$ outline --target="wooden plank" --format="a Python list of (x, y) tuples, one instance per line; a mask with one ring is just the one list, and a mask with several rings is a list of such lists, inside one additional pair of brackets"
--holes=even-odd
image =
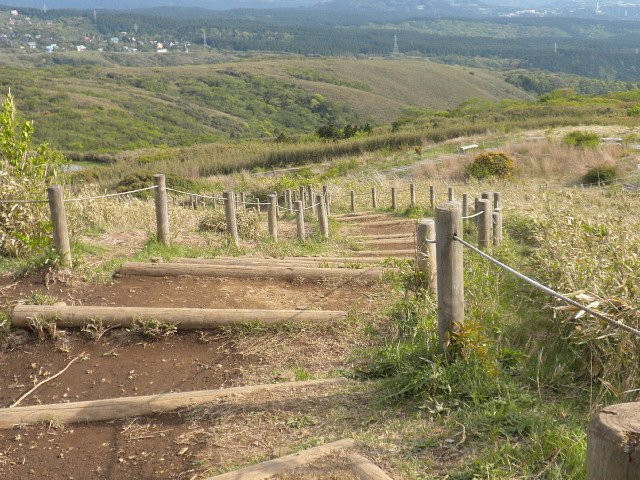
[(212, 390), (186, 392), (168, 393), (135, 397), (126, 397), (88, 401), (9, 408), (0, 409), (0, 429), (8, 429), (20, 425), (44, 422), (72, 423), (104, 421), (171, 411), (182, 408), (210, 403), (225, 398), (264, 392), (281, 391), (292, 389), (318, 387), (326, 387), (346, 382), (344, 378), (329, 379), (254, 385)]
[[(295, 259), (240, 257), (238, 258), (214, 258), (210, 259), (196, 258), (176, 258), (172, 259), (173, 263), (237, 266), (244, 265), (282, 266), (284, 267), (303, 267), (322, 268), (326, 265), (332, 265), (336, 268), (352, 268), (357, 262), (361, 265), (368, 262), (365, 260), (350, 258), (343, 259), (339, 258), (324, 258), (302, 257)], [(373, 263), (378, 263), (380, 259), (373, 259)]]
[(178, 329), (197, 330), (258, 322), (266, 324), (274, 324), (290, 322), (315, 322), (328, 323), (346, 318), (348, 313), (341, 311), (304, 310), (248, 310), (226, 309), (168, 308), (132, 307), (78, 306), (19, 305), (11, 311), (11, 322), (15, 327), (28, 328), (32, 319), (37, 318), (56, 323), (59, 327), (78, 328), (83, 327), (90, 321), (102, 321), (105, 325), (131, 327), (138, 321), (155, 320), (159, 322), (175, 324)]
[(262, 480), (271, 478), (277, 475), (281, 475), (287, 472), (303, 466), (308, 465), (322, 458), (339, 451), (351, 448), (355, 446), (355, 441), (348, 438), (334, 442), (305, 450), (300, 452), (250, 466), (242, 469), (208, 478), (207, 480)]
[(357, 240), (390, 239), (394, 238), (399, 239), (414, 239), (414, 232), (400, 232), (402, 233), (382, 234), (373, 234), (365, 235), (367, 234), (350, 236), (351, 239)]
[[(392, 220), (374, 221), (361, 222), (357, 223), (357, 225), (360, 225), (364, 227), (387, 226), (391, 226), (396, 225), (400, 226), (405, 225), (411, 225), (417, 222), (414, 219), (400, 218)], [(356, 223), (355, 222), (350, 225), (352, 226), (356, 225)]]
[(406, 258), (415, 257), (416, 253), (415, 249), (396, 249), (392, 250), (367, 250), (357, 251), (353, 254), (359, 255), (382, 258), (389, 257), (399, 257)]
[(384, 245), (415, 245), (415, 239), (412, 237), (406, 237), (404, 238), (399, 238), (377, 239), (366, 239), (358, 240), (361, 244), (369, 246)]
[(351, 471), (361, 480), (394, 480), (390, 476), (379, 467), (365, 457), (356, 453), (352, 453), (348, 455), (348, 459), (351, 464)]
[(249, 265), (241, 266), (233, 266), (177, 263), (160, 263), (156, 264), (137, 262), (127, 262), (120, 268), (120, 273), (124, 275), (151, 276), (157, 277), (180, 276), (191, 276), (221, 278), (271, 278), (289, 281), (295, 281), (302, 279), (317, 281), (332, 279), (347, 279), (356, 281), (371, 282), (379, 281), (384, 269), (371, 267), (367, 269), (325, 268), (305, 267)]
[(356, 223), (365, 222), (371, 220), (377, 220), (388, 217), (387, 215), (381, 214), (362, 215), (356, 214), (352, 214), (352, 216), (346, 217), (332, 217), (340, 222), (349, 222)]

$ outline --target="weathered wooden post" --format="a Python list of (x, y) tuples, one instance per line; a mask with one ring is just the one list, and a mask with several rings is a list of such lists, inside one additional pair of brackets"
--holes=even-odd
[(609, 406), (597, 413), (591, 421), (588, 428), (587, 443), (587, 480), (636, 480), (640, 478), (640, 463), (638, 459), (640, 455), (640, 447), (637, 440), (640, 436), (640, 408), (637, 402)]
[(305, 201), (305, 187), (304, 185), (300, 185), (299, 190), (299, 197), (298, 201), (301, 201), (303, 205), (303, 209), (304, 207), (306, 202)]
[(414, 183), (410, 183), (410, 206), (411, 208), (415, 208), (417, 204), (416, 199), (416, 187)]
[(154, 175), (155, 195), (155, 204), (157, 228), (157, 240), (164, 245), (170, 245), (169, 218), (165, 175), (161, 174)]
[(483, 198), (483, 199), (478, 200), (478, 211), (483, 213), (477, 217), (478, 221), (478, 247), (482, 249), (487, 249), (492, 242), (492, 215), (491, 204), (489, 200)]
[(493, 209), (500, 209), (501, 207), (501, 196), (500, 192), (494, 192), (493, 195)]
[(278, 198), (277, 194), (272, 194), (268, 196), (269, 201), (268, 212), (268, 226), (269, 234), (273, 240), (277, 241), (278, 237), (278, 223), (277, 216)]
[(301, 200), (297, 200), (295, 207), (297, 212), (297, 236), (299, 240), (305, 240), (306, 235), (305, 233), (304, 210), (304, 204)]
[(436, 251), (436, 246), (434, 242), (436, 237), (435, 222), (433, 219), (422, 219), (418, 222), (416, 230), (417, 250), (416, 269), (424, 278), (426, 287), (433, 292), (437, 292), (437, 274)]
[(393, 211), (397, 210), (397, 198), (396, 189), (397, 188), (393, 187), (391, 189), (391, 208)]
[(196, 208), (197, 210), (197, 199), (196, 195), (192, 194), (190, 196), (190, 208), (195, 210)]
[(241, 192), (240, 195), (240, 207), (242, 210), (246, 210), (246, 194), (245, 192)]
[(377, 192), (376, 187), (372, 187), (371, 190), (372, 207), (374, 210), (377, 209), (378, 203)]
[(350, 192), (351, 211), (353, 213), (355, 213), (356, 209), (356, 205), (355, 192), (356, 191), (352, 190)]
[(494, 210), (492, 214), (493, 232), (493, 246), (499, 246), (502, 242), (503, 237), (502, 220), (502, 212), (500, 208)]
[(213, 192), (212, 194), (211, 192), (212, 202), (212, 206), (213, 210), (217, 210), (218, 208), (218, 204), (215, 192)]
[(323, 185), (323, 198), (326, 211), (327, 219), (330, 215), (331, 209), (331, 194), (327, 185)]
[(433, 211), (435, 208), (435, 191), (434, 186), (430, 186), (429, 188), (430, 204), (430, 209)]
[(223, 195), (225, 207), (225, 212), (227, 231), (237, 248), (240, 244), (238, 230), (237, 226), (236, 211), (236, 197), (235, 192), (231, 191), (225, 191)]
[(450, 202), (454, 200), (454, 191), (452, 186), (449, 186), (448, 189), (448, 201)]
[(51, 185), (47, 190), (50, 210), (53, 228), (53, 235), (55, 248), (60, 258), (60, 265), (64, 268), (70, 268), (72, 265), (72, 259), (64, 200), (63, 187), (60, 185)]
[(306, 186), (307, 195), (308, 205), (313, 205), (314, 202), (313, 201), (314, 196), (313, 193), (313, 188), (310, 184)]
[(322, 195), (316, 195), (316, 203), (318, 203), (318, 219), (321, 233), (324, 239), (329, 239), (329, 225), (328, 216), (326, 208), (326, 203), (324, 200)]
[(438, 314), (438, 321), (440, 345), (446, 353), (450, 345), (452, 336), (464, 322), (464, 280), (463, 257), (463, 245), (454, 239), (454, 235), (462, 239), (463, 233), (461, 207), (458, 202), (449, 202), (436, 208), (435, 218), (436, 234), (437, 282)]
[[(462, 216), (465, 217), (469, 216), (468, 193), (464, 193), (462, 197)], [(463, 221), (464, 223), (464, 219), (463, 217)]]

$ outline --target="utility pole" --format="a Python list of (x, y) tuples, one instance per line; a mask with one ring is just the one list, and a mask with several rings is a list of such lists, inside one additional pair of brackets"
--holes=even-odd
[(398, 40), (397, 35), (394, 35), (394, 40), (393, 55), (398, 55), (400, 54), (398, 44)]
[(204, 46), (208, 46), (206, 34), (206, 29), (202, 29), (203, 35), (203, 44)]

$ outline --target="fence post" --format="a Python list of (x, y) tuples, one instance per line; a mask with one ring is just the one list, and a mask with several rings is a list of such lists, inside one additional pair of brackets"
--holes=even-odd
[(244, 192), (240, 192), (240, 197), (239, 195), (240, 201), (240, 207), (242, 210), (246, 210), (246, 193)]
[(60, 265), (64, 268), (70, 268), (72, 265), (72, 259), (64, 201), (63, 187), (60, 185), (51, 185), (47, 190), (50, 210), (53, 227), (53, 234), (55, 247), (57, 252), (60, 257)]
[(502, 211), (498, 208), (492, 213), (493, 233), (493, 245), (498, 246), (501, 244), (503, 236), (502, 229)]
[(169, 220), (166, 185), (165, 175), (161, 174), (154, 175), (155, 195), (155, 204), (157, 228), (157, 240), (164, 245), (169, 245), (170, 241), (169, 224)]
[(434, 186), (430, 186), (429, 188), (430, 204), (430, 209), (433, 211), (435, 208), (435, 193)]
[(454, 201), (454, 191), (452, 186), (449, 186), (448, 189), (448, 200), (449, 202)]
[[(464, 193), (462, 197), (462, 216), (464, 217), (469, 216), (468, 193)], [(463, 221), (464, 223), (464, 218)]]
[(410, 186), (410, 204), (411, 208), (415, 208), (416, 206), (416, 187), (414, 183), (411, 183)]
[(308, 205), (313, 205), (313, 189), (312, 185), (307, 185), (306, 187), (307, 195)]
[(321, 233), (324, 239), (329, 239), (329, 228), (328, 215), (325, 202), (322, 196), (318, 194), (316, 197), (316, 203), (318, 203), (318, 217)]
[(268, 212), (268, 226), (269, 234), (276, 242), (278, 238), (277, 212), (278, 200), (277, 194), (270, 194), (268, 197), (269, 201)]
[(331, 194), (327, 185), (323, 185), (323, 202), (326, 210), (326, 214), (327, 218), (330, 216), (331, 208)]
[(305, 240), (306, 234), (305, 234), (304, 211), (304, 203), (300, 200), (296, 201), (297, 219), (297, 236), (299, 240)]
[(493, 195), (493, 209), (500, 209), (501, 207), (501, 196), (500, 192), (494, 192)]
[(376, 208), (377, 210), (378, 204), (377, 192), (376, 187), (372, 187), (371, 190), (372, 207), (375, 211)]
[(396, 189), (397, 188), (393, 187), (391, 189), (391, 208), (394, 212), (397, 208), (397, 200)]
[(350, 193), (350, 211), (353, 213), (357, 212), (356, 211), (355, 190), (351, 190)]
[(424, 276), (425, 286), (433, 292), (437, 292), (437, 275), (436, 252), (436, 245), (428, 241), (434, 241), (436, 237), (435, 226), (435, 221), (432, 219), (421, 219), (418, 223), (416, 228), (417, 250), (416, 268), (418, 272)]
[(304, 185), (300, 185), (299, 190), (299, 197), (298, 201), (301, 201), (304, 209), (305, 203), (305, 189)]
[(463, 257), (463, 245), (454, 240), (454, 236), (463, 237), (461, 207), (458, 202), (449, 202), (436, 208), (435, 216), (436, 238), (438, 318), (438, 325), (440, 344), (445, 353), (450, 345), (452, 334), (457, 331), (464, 321), (464, 280)]
[(237, 227), (236, 210), (236, 197), (235, 192), (231, 191), (225, 191), (223, 195), (224, 199), (225, 210), (226, 224), (228, 233), (231, 237), (234, 243), (237, 247), (240, 245), (238, 231)]
[(483, 213), (477, 217), (478, 221), (478, 246), (482, 249), (487, 249), (490, 245), (492, 241), (492, 213), (490, 200), (484, 198), (479, 200), (478, 201), (478, 211)]

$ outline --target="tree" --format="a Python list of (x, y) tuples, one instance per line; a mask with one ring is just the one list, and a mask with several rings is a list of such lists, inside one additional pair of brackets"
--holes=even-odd
[[(46, 202), (46, 189), (54, 180), (62, 184), (64, 178), (62, 166), (66, 163), (65, 157), (46, 144), (34, 146), (32, 140), (34, 129), (32, 121), (18, 121), (13, 96), (9, 93), (0, 107), (0, 255), (15, 256), (27, 254), (50, 243), (50, 225)], [(1, 203), (4, 201), (17, 199), (43, 201), (43, 203)]]

